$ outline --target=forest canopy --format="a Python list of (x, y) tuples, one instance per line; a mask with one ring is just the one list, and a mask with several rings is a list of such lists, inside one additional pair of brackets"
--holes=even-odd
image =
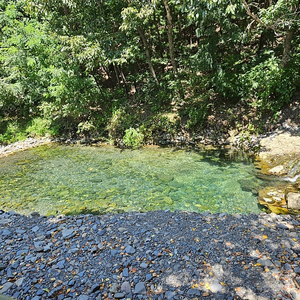
[[(124, 137), (131, 129), (140, 134), (139, 138), (149, 139), (156, 130), (172, 131), (181, 128), (190, 131), (201, 130), (212, 109), (227, 108), (237, 104), (256, 109), (257, 114), (275, 114), (285, 104), (289, 103), (300, 87), (300, 67), (299, 0), (143, 0), (139, 1), (133, 0), (0, 0), (0, 142), (10, 142), (31, 135), (81, 135), (99, 136), (114, 140)], [(171, 113), (176, 115), (175, 121), (164, 116)]]

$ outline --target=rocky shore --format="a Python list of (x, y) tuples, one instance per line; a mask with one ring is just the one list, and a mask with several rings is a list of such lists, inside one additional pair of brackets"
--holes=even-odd
[(0, 143), (0, 158), (14, 153), (18, 151), (21, 151), (35, 147), (45, 144), (50, 143), (51, 141), (51, 139), (47, 138), (41, 138), (37, 139), (33, 138), (28, 138), (24, 141), (21, 141), (7, 145), (1, 145)]
[(299, 287), (300, 283), (300, 218), (287, 215), (264, 214), (256, 215), (200, 214), (183, 212), (158, 211), (143, 213), (129, 213), (114, 215), (101, 215), (59, 216), (41, 217), (35, 213), (28, 217), (11, 212), (0, 212), (0, 293), (18, 299), (27, 300), (60, 299), (70, 300), (121, 299), (251, 299), (259, 300), (280, 299), (300, 299)]

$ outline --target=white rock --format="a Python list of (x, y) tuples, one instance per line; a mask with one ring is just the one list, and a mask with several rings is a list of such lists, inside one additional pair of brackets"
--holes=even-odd
[(295, 193), (291, 192), (289, 193), (288, 193), (286, 197), (287, 203), (288, 208), (293, 209), (300, 209), (300, 193)]
[(274, 175), (281, 174), (284, 169), (284, 166), (280, 165), (275, 167), (274, 167), (271, 169), (269, 171), (270, 174), (276, 174)]

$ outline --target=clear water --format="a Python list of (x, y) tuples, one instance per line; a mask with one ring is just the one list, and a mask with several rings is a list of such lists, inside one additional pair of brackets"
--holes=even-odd
[(6, 210), (14, 210), (21, 213), (26, 214), (36, 211), (44, 215), (58, 214), (105, 213), (129, 211), (168, 210), (179, 210), (199, 212), (205, 211), (235, 213), (260, 213), (256, 192), (262, 181), (256, 177), (256, 171), (254, 165), (247, 159), (232, 160), (228, 154), (219, 151), (207, 152), (200, 152), (181, 150), (170, 148), (149, 148), (138, 150), (122, 150), (111, 147), (88, 147), (51, 145), (53, 146), (44, 146), (18, 153), (0, 160), (0, 208)]

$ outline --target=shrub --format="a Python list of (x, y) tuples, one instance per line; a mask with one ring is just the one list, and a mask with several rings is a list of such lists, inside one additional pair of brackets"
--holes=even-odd
[(86, 122), (81, 122), (78, 124), (78, 128), (77, 133), (85, 135), (91, 134), (91, 133), (95, 132), (95, 128), (96, 129), (94, 125), (90, 122), (88, 121), (84, 121)]
[(250, 98), (254, 99), (253, 105), (259, 108), (276, 112), (285, 104), (290, 102), (296, 88), (295, 83), (299, 78), (299, 74), (292, 69), (280, 69), (280, 60), (272, 55), (270, 58), (262, 62), (251, 68), (244, 76), (246, 84), (245, 88), (248, 92)]
[(27, 137), (24, 124), (15, 120), (9, 120), (11, 121), (3, 122), (1, 125), (1, 132), (3, 132), (0, 136), (0, 143), (7, 144), (13, 143), (18, 141), (25, 140)]
[(142, 146), (144, 142), (144, 136), (139, 130), (139, 129), (130, 128), (125, 131), (125, 134), (123, 138), (123, 143), (124, 141), (125, 146), (135, 149), (136, 149)]
[(31, 137), (38, 137), (55, 135), (56, 134), (55, 130), (50, 127), (51, 123), (51, 121), (39, 117), (32, 119), (26, 129), (26, 133)]

